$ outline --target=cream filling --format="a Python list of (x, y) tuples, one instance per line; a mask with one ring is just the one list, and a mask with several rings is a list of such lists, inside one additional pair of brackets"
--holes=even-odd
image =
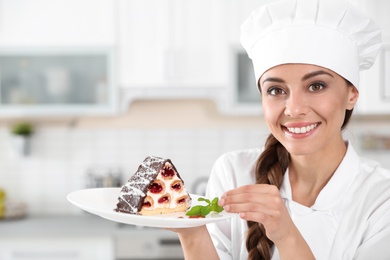
[[(149, 191), (147, 192), (146, 196), (150, 196), (153, 200), (154, 204), (150, 207), (142, 207), (142, 211), (146, 211), (160, 209), (174, 209), (178, 207), (178, 205), (177, 200), (183, 197), (184, 196), (188, 196), (188, 194), (181, 179), (178, 177), (176, 173), (175, 174), (172, 179), (165, 179), (161, 174), (161, 170), (157, 175), (156, 179), (164, 183), (165, 187), (160, 193), (156, 194)], [(176, 180), (180, 180), (182, 184), (182, 187), (180, 191), (175, 190), (171, 188), (171, 186)], [(166, 195), (167, 194), (171, 195), (170, 196), (170, 202), (160, 203), (158, 201), (161, 197)], [(190, 202), (188, 198), (185, 204), (186, 204), (185, 210), (190, 206)]]

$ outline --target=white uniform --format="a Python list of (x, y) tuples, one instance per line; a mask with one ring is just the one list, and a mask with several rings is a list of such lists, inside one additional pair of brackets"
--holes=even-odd
[[(346, 155), (331, 179), (318, 196), (314, 205), (310, 207), (303, 206), (292, 200), (291, 188), (287, 171), (280, 192), (294, 222), (309, 245), (316, 259), (390, 259), (390, 171), (383, 168), (376, 162), (358, 157), (352, 146), (349, 143)], [(254, 149), (228, 153), (220, 157), (214, 165), (207, 190), (207, 196), (212, 198), (216, 196), (220, 197), (225, 191), (244, 185), (255, 183), (254, 168), (261, 149)], [(230, 220), (208, 225), (215, 246), (221, 259), (247, 259), (247, 253), (245, 245), (247, 223), (236, 216)], [(279, 259), (278, 253), (275, 248), (272, 259)]]

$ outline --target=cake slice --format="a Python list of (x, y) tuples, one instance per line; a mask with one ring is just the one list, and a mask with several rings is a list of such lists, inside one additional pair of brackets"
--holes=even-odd
[(121, 189), (117, 205), (115, 211), (133, 214), (146, 215), (167, 214), (177, 212), (186, 212), (191, 205), (191, 200), (190, 196), (186, 190), (183, 181), (171, 160), (153, 156), (147, 156), (135, 173)]

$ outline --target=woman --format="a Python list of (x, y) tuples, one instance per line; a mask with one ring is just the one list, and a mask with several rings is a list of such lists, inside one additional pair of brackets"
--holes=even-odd
[(242, 26), (242, 43), (253, 63), (256, 77), (263, 104), (263, 114), (271, 133), (266, 142), (264, 149), (259, 149), (231, 152), (220, 157), (215, 164), (209, 181), (207, 197), (218, 196), (225, 211), (238, 214), (228, 222), (222, 222), (205, 227), (177, 230), (187, 259), (390, 259), (390, 172), (382, 168), (375, 162), (359, 158), (349, 142), (343, 140), (342, 131), (346, 126), (358, 98), (359, 69), (365, 69), (371, 66), (380, 47), (380, 32), (371, 20), (352, 7), (340, 1), (320, 0), (284, 0), (269, 4), (254, 11)]

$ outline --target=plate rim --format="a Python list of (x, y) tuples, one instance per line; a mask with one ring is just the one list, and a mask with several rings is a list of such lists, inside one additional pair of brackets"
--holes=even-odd
[[(180, 214), (176, 213), (168, 214), (163, 214), (164, 218), (159, 215), (144, 216), (114, 211), (115, 205), (114, 203), (112, 207), (112, 211), (103, 210), (81, 202), (79, 201), (77, 196), (85, 192), (91, 195), (91, 193), (104, 192), (117, 192), (118, 196), (122, 187), (103, 187), (101, 188), (93, 188), (81, 189), (70, 192), (67, 196), (67, 200), (72, 204), (83, 210), (111, 221), (132, 225), (162, 228), (184, 228), (195, 227), (213, 223), (221, 221), (228, 220), (236, 214), (226, 212), (218, 213), (223, 215), (217, 217), (209, 216), (205, 218), (180, 218)], [(206, 196), (188, 193), (194, 202), (200, 197), (206, 197)], [(152, 222), (157, 221), (157, 224)]]

